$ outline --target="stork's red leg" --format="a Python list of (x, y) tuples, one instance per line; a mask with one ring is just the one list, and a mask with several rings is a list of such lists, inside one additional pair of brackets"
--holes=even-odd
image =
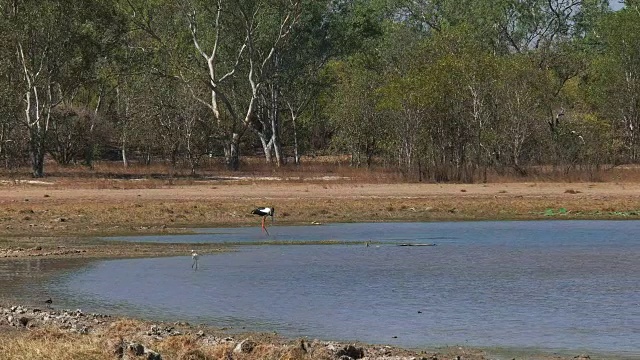
[(262, 228), (264, 232), (268, 235), (269, 235), (269, 233), (267, 229), (265, 223), (266, 219), (266, 215), (264, 218), (263, 216), (262, 223)]

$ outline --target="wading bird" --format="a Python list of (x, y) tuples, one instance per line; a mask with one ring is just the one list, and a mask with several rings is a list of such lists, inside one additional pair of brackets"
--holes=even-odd
[(50, 308), (52, 303), (52, 300), (50, 296), (46, 301), (45, 299), (45, 303), (46, 303), (48, 308)]
[(193, 260), (192, 267), (195, 270), (197, 270), (198, 266), (199, 255), (194, 251), (196, 250), (191, 250), (191, 255)]
[(275, 211), (274, 207), (260, 207), (253, 210), (252, 214), (258, 215), (262, 217), (262, 229), (268, 236), (269, 234), (265, 225), (265, 221), (267, 216), (271, 216), (272, 223), (273, 221)]

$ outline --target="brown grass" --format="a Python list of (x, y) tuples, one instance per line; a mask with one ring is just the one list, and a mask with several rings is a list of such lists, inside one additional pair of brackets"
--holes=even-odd
[(85, 336), (68, 333), (57, 329), (49, 328), (43, 328), (30, 331), (20, 335), (6, 335), (0, 336), (0, 358), (15, 360), (30, 360), (37, 359), (48, 360), (46, 359), (55, 360), (65, 359), (74, 360), (112, 360), (113, 356), (109, 354), (104, 350), (102, 341), (99, 337)]
[[(223, 359), (246, 360), (326, 360), (335, 359), (335, 353), (327, 348), (325, 344), (298, 339), (287, 340), (261, 334), (253, 334), (241, 335), (231, 342), (207, 343), (203, 338), (193, 334), (171, 336), (158, 339), (143, 336), (142, 328), (149, 325), (146, 321), (135, 324), (136, 320), (122, 320), (116, 327), (112, 326), (106, 331), (98, 330), (86, 335), (75, 334), (61, 329), (50, 327), (10, 332), (0, 332), (0, 358), (15, 360), (47, 359), (54, 360), (66, 359), (99, 360), (114, 359), (118, 358), (114, 351), (118, 345), (134, 342), (142, 344), (146, 348), (161, 354), (163, 359), (174, 360), (212, 360)], [(459, 347), (443, 349), (443, 354), (427, 350), (415, 351), (385, 346), (358, 344), (357, 347), (364, 347), (366, 356), (375, 360), (381, 356), (385, 358), (414, 358), (431, 353), (447, 359), (459, 356), (469, 360), (477, 360), (486, 359), (483, 351)], [(243, 338), (251, 339), (256, 345), (250, 353), (234, 353), (235, 345)], [(136, 357), (128, 352), (128, 359), (141, 359), (145, 356)], [(334, 344), (338, 348), (344, 345)]]
[[(291, 164), (279, 167), (264, 162), (264, 157), (243, 157), (239, 171), (230, 171), (225, 168), (223, 159), (217, 158), (207, 159), (201, 162), (194, 175), (187, 163), (178, 163), (177, 167), (172, 168), (168, 162), (155, 162), (150, 165), (132, 162), (126, 168), (119, 161), (107, 161), (95, 162), (93, 170), (81, 165), (60, 165), (52, 161), (45, 163), (46, 179), (56, 179), (58, 184), (71, 184), (94, 188), (153, 188), (176, 185), (191, 185), (200, 180), (242, 177), (277, 177), (294, 181), (312, 182), (319, 177), (331, 176), (334, 183), (397, 183), (417, 181), (417, 174), (408, 176), (394, 168), (389, 168), (382, 160), (376, 160), (371, 168), (350, 166), (350, 156), (303, 156), (301, 165), (297, 166)], [(475, 177), (477, 182), (498, 183), (531, 182), (563, 182), (567, 183), (586, 182), (640, 182), (640, 165), (603, 165), (598, 168), (574, 166), (534, 166), (527, 168), (527, 175), (523, 176), (507, 168), (500, 172), (489, 170), (485, 181), (479, 174)], [(32, 171), (27, 167), (13, 169), (0, 169), (0, 177), (9, 180), (29, 179)], [(128, 181), (133, 179), (141, 179), (145, 181)]]
[[(336, 358), (336, 353), (328, 348), (325, 343), (300, 339), (284, 339), (262, 334), (247, 334), (236, 336), (235, 340), (209, 343), (206, 339), (211, 339), (210, 334), (203, 337), (192, 334), (193, 329), (181, 329), (188, 334), (158, 338), (144, 336), (143, 328), (148, 327), (150, 323), (134, 320), (119, 320), (118, 325), (109, 327), (107, 331), (99, 328), (87, 335), (74, 334), (62, 329), (50, 327), (28, 330), (0, 331), (0, 358), (15, 360), (47, 359), (54, 360), (67, 359), (98, 360), (115, 359), (119, 358), (114, 351), (120, 344), (138, 343), (151, 350), (160, 354), (164, 360), (213, 360), (223, 359), (246, 360), (331, 360)], [(433, 358), (454, 359), (459, 356), (467, 360), (482, 360), (487, 358), (484, 351), (460, 347), (443, 348), (438, 350), (410, 350), (379, 345), (354, 344), (365, 349), (365, 356), (371, 359), (386, 358), (384, 359)], [(256, 345), (250, 353), (234, 353), (234, 346), (242, 339), (251, 339)], [(127, 352), (127, 359), (143, 359), (143, 356), (136, 357)], [(334, 343), (336, 350), (341, 348), (347, 344)], [(538, 359), (549, 359), (539, 355)], [(552, 356), (556, 360), (564, 358)]]

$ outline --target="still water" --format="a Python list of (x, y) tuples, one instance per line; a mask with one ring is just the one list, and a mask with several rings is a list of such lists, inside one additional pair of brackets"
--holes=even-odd
[[(510, 348), (532, 348), (551, 351), (596, 352), (640, 359), (640, 221), (538, 221), (534, 222), (497, 222), (346, 224), (319, 226), (270, 227), (271, 238), (261, 234), (259, 228), (207, 230), (195, 235), (156, 237), (153, 241), (180, 242), (243, 242), (249, 237), (251, 244), (237, 246), (234, 252), (201, 256), (199, 271), (192, 271), (190, 256), (147, 259), (132, 259), (95, 262), (75, 271), (63, 273), (50, 281), (47, 291), (70, 307), (166, 320), (180, 320), (249, 330), (274, 331), (286, 335), (392, 344), (408, 347), (452, 345)], [(254, 245), (259, 239), (314, 240), (338, 240), (346, 243), (333, 245)], [(399, 243), (434, 243), (438, 246), (402, 247)], [(374, 241), (368, 248), (361, 242)]]

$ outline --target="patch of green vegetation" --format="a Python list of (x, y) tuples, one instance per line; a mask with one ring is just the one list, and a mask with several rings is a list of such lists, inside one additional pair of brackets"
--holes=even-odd
[(575, 215), (598, 216), (624, 217), (640, 216), (640, 210), (620, 211), (604, 211), (596, 210), (591, 212), (575, 211), (571, 211), (564, 208), (555, 209), (549, 208), (544, 211), (536, 214), (547, 216), (564, 216), (570, 214)]
[(552, 216), (563, 215), (567, 215), (570, 211), (563, 207), (556, 210), (551, 208), (546, 209), (543, 213), (544, 216)]

